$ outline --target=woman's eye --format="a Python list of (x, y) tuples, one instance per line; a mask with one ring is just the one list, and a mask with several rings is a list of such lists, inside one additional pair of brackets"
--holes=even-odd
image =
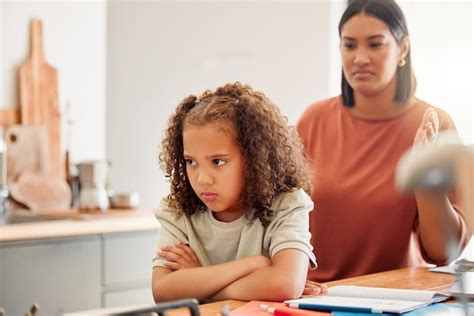
[(349, 50), (355, 48), (355, 44), (353, 43), (346, 43), (342, 46), (344, 46), (344, 48)]
[(384, 45), (382, 44), (384, 43), (376, 42), (372, 42), (368, 45), (372, 48), (378, 48)]
[(195, 161), (191, 159), (185, 159), (185, 161), (187, 165), (191, 165), (192, 166), (196, 164), (196, 161)]
[(226, 161), (219, 159), (213, 159), (212, 163), (213, 161), (213, 165), (214, 164), (218, 166), (224, 165), (226, 162)]

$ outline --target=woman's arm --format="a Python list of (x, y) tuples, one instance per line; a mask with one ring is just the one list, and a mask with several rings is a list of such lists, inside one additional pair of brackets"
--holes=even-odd
[(428, 257), (436, 263), (447, 263), (448, 260), (458, 256), (462, 249), (459, 246), (462, 230), (464, 229), (462, 220), (459, 215), (452, 206), (448, 198), (444, 192), (418, 192), (415, 193), (418, 208), (419, 226), (419, 232), (422, 245)]
[(154, 267), (152, 278), (152, 291), (155, 302), (165, 301), (190, 297), (200, 300), (211, 297), (228, 285), (260, 268), (270, 265), (270, 260), (263, 256), (250, 256), (234, 261), (226, 263), (203, 267), (197, 267), (172, 270), (167, 268), (159, 267)]
[(307, 254), (300, 250), (294, 249), (283, 249), (274, 255), (271, 266), (269, 266), (257, 269), (227, 286), (216, 294), (213, 298), (220, 300), (230, 299), (247, 300), (255, 300), (282, 301), (288, 299), (298, 298), (302, 295), (306, 280), (309, 262)]
[[(446, 263), (449, 259), (453, 259), (462, 250), (459, 245), (463, 230), (465, 229), (463, 221), (459, 214), (455, 211), (444, 191), (416, 191), (415, 196), (417, 204), (419, 221), (419, 232), (422, 246), (428, 256), (433, 262), (440, 263)], [(440, 122), (437, 113), (434, 109), (430, 108), (425, 111), (420, 127), (415, 135), (414, 146), (422, 145), (429, 146), (431, 142), (437, 138), (440, 127)]]

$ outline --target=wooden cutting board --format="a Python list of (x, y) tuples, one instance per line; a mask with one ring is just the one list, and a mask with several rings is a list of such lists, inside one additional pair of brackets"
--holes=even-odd
[(20, 112), (18, 108), (7, 108), (3, 109), (0, 109), (0, 127), (6, 128), (11, 125), (20, 123)]
[(27, 61), (21, 65), (19, 70), (20, 92), (21, 123), (25, 125), (32, 125), (41, 124), (46, 126), (49, 151), (49, 157), (50, 175), (54, 177), (65, 178), (64, 155), (61, 148), (61, 140), (60, 135), (61, 127), (60, 114), (58, 104), (58, 77), (57, 70), (46, 62), (43, 49), (42, 28), (42, 22), (35, 19), (31, 21), (30, 30), (30, 55)]
[(44, 125), (25, 126), (21, 125), (13, 125), (6, 129), (5, 137), (7, 148), (7, 179), (9, 185), (17, 181), (21, 174), (25, 172), (29, 172), (45, 176), (49, 176), (49, 168), (47, 134)]

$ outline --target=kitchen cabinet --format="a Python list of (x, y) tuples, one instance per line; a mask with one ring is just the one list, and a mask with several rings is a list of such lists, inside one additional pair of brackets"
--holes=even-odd
[(156, 246), (156, 230), (137, 231), (48, 239), (0, 242), (0, 306), (6, 310), (6, 315), (23, 315), (34, 302), (40, 304), (40, 315), (60, 315), (66, 312), (99, 308), (141, 304), (152, 304), (151, 283), (152, 261)]
[(39, 303), (42, 315), (59, 315), (66, 311), (75, 310), (88, 306), (89, 309), (100, 305), (100, 240), (97, 236), (53, 240), (9, 243), (0, 245), (1, 257), (0, 274), (2, 278), (0, 303), (9, 315), (24, 315), (27, 309), (34, 303)]
[(156, 250), (156, 241), (157, 235), (156, 231), (147, 231), (149, 232), (118, 233), (102, 235), (103, 253), (103, 286), (102, 307), (112, 307), (128, 305), (145, 304), (149, 304), (153, 303), (151, 288), (152, 260)]

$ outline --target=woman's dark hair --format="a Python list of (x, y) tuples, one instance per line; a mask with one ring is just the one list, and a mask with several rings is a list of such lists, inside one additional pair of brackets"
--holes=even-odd
[(236, 82), (222, 86), (213, 91), (206, 91), (200, 97), (192, 96), (187, 97), (177, 106), (176, 111), (170, 118), (161, 146), (160, 163), (166, 177), (170, 178), (171, 192), (168, 196), (170, 206), (174, 208), (177, 214), (183, 214), (190, 215), (198, 211), (204, 211), (206, 207), (193, 190), (189, 181), (186, 170), (186, 164), (183, 154), (183, 131), (192, 126), (204, 126), (208, 124), (216, 124), (225, 131), (229, 126), (235, 131), (240, 150), (245, 161), (244, 173), (245, 183), (242, 194), (242, 198), (245, 208), (253, 209), (253, 219), (259, 218), (261, 222), (265, 227), (273, 215), (270, 207), (275, 197), (283, 192), (288, 192), (295, 188), (302, 188), (309, 194), (311, 189), (311, 168), (305, 154), (301, 140), (295, 128), (288, 125), (287, 120), (280, 112), (277, 106), (272, 103), (263, 93), (253, 90), (250, 86)]
[[(394, 0), (350, 0), (348, 6), (342, 16), (339, 25), (339, 37), (345, 23), (355, 15), (362, 13), (373, 16), (384, 22), (388, 26), (398, 45), (400, 45), (405, 37), (409, 36), (406, 20), (401, 9)], [(396, 89), (394, 100), (402, 104), (408, 101), (414, 95), (416, 88), (416, 80), (413, 72), (411, 59), (410, 48), (405, 58), (406, 64), (402, 67), (398, 67), (396, 75), (397, 76)], [(353, 89), (347, 81), (342, 71), (341, 89), (343, 104), (348, 107), (354, 106), (355, 102)]]

